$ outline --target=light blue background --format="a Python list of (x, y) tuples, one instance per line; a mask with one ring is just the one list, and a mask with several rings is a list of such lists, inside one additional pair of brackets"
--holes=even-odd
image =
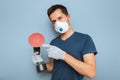
[(74, 30), (84, 33), (88, 34), (91, 36), (95, 43), (98, 51), (98, 53), (96, 57), (97, 61), (97, 74), (94, 80), (120, 80), (120, 35), (120, 6), (120, 1), (118, 0), (0, 0), (0, 80), (50, 80), (51, 74), (49, 73), (42, 73), (38, 74), (35, 69), (35, 65), (32, 62), (31, 57), (33, 53), (32, 47), (29, 45), (27, 40), (29, 35), (34, 32), (39, 32), (43, 34), (45, 38), (45, 43), (49, 43), (52, 39), (56, 37), (56, 35), (46, 14), (48, 8), (52, 5), (58, 3), (65, 5), (68, 9), (69, 12), (71, 16), (71, 24)]

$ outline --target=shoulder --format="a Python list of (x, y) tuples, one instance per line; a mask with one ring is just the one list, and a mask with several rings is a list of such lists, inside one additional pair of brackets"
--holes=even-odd
[(83, 39), (87, 39), (91, 38), (90, 35), (84, 33), (76, 32), (75, 31), (75, 36), (80, 38)]

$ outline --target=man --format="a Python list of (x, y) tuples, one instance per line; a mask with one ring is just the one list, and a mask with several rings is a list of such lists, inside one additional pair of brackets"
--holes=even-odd
[(77, 32), (75, 32), (72, 28), (70, 24), (70, 15), (69, 15), (67, 10), (65, 6), (57, 4), (58, 5), (54, 5), (49, 8), (47, 14), (48, 12), (48, 16), (53, 25), (56, 32), (60, 33), (60, 36), (57, 37), (51, 41), (50, 45), (43, 45), (43, 47), (48, 47), (48, 56), (51, 58), (50, 63), (46, 63), (47, 69), (48, 71), (52, 71), (52, 79), (50, 80), (82, 80), (84, 75), (92, 79), (95, 77), (96, 71), (96, 64), (95, 55), (97, 52), (94, 44), (90, 36), (89, 35)]

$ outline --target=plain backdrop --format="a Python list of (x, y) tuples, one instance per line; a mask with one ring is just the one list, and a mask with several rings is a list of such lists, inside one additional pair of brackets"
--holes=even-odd
[[(28, 43), (28, 39), (29, 35), (35, 32), (38, 32), (44, 35), (46, 44), (50, 43), (51, 40), (57, 36), (57, 35), (52, 26), (47, 15), (47, 9), (51, 6), (55, 4), (61, 4), (66, 6), (71, 16), (71, 25), (74, 30), (82, 33), (89, 34), (92, 38), (96, 46), (98, 53), (96, 56), (97, 64), (97, 72), (96, 76), (93, 80), (120, 80), (120, 35), (120, 4), (120, 0), (0, 0), (0, 80), (50, 80), (52, 74), (47, 72), (37, 73), (35, 67), (36, 67), (32, 62), (32, 61), (31, 57), (33, 53), (33, 49)], [(87, 78), (85, 78), (85, 80), (90, 80)]]

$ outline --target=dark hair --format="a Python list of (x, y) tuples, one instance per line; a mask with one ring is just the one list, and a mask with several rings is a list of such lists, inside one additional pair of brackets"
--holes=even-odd
[(56, 9), (60, 9), (61, 10), (63, 14), (68, 15), (68, 12), (66, 7), (60, 4), (58, 4), (51, 6), (47, 11), (48, 16), (50, 16)]

